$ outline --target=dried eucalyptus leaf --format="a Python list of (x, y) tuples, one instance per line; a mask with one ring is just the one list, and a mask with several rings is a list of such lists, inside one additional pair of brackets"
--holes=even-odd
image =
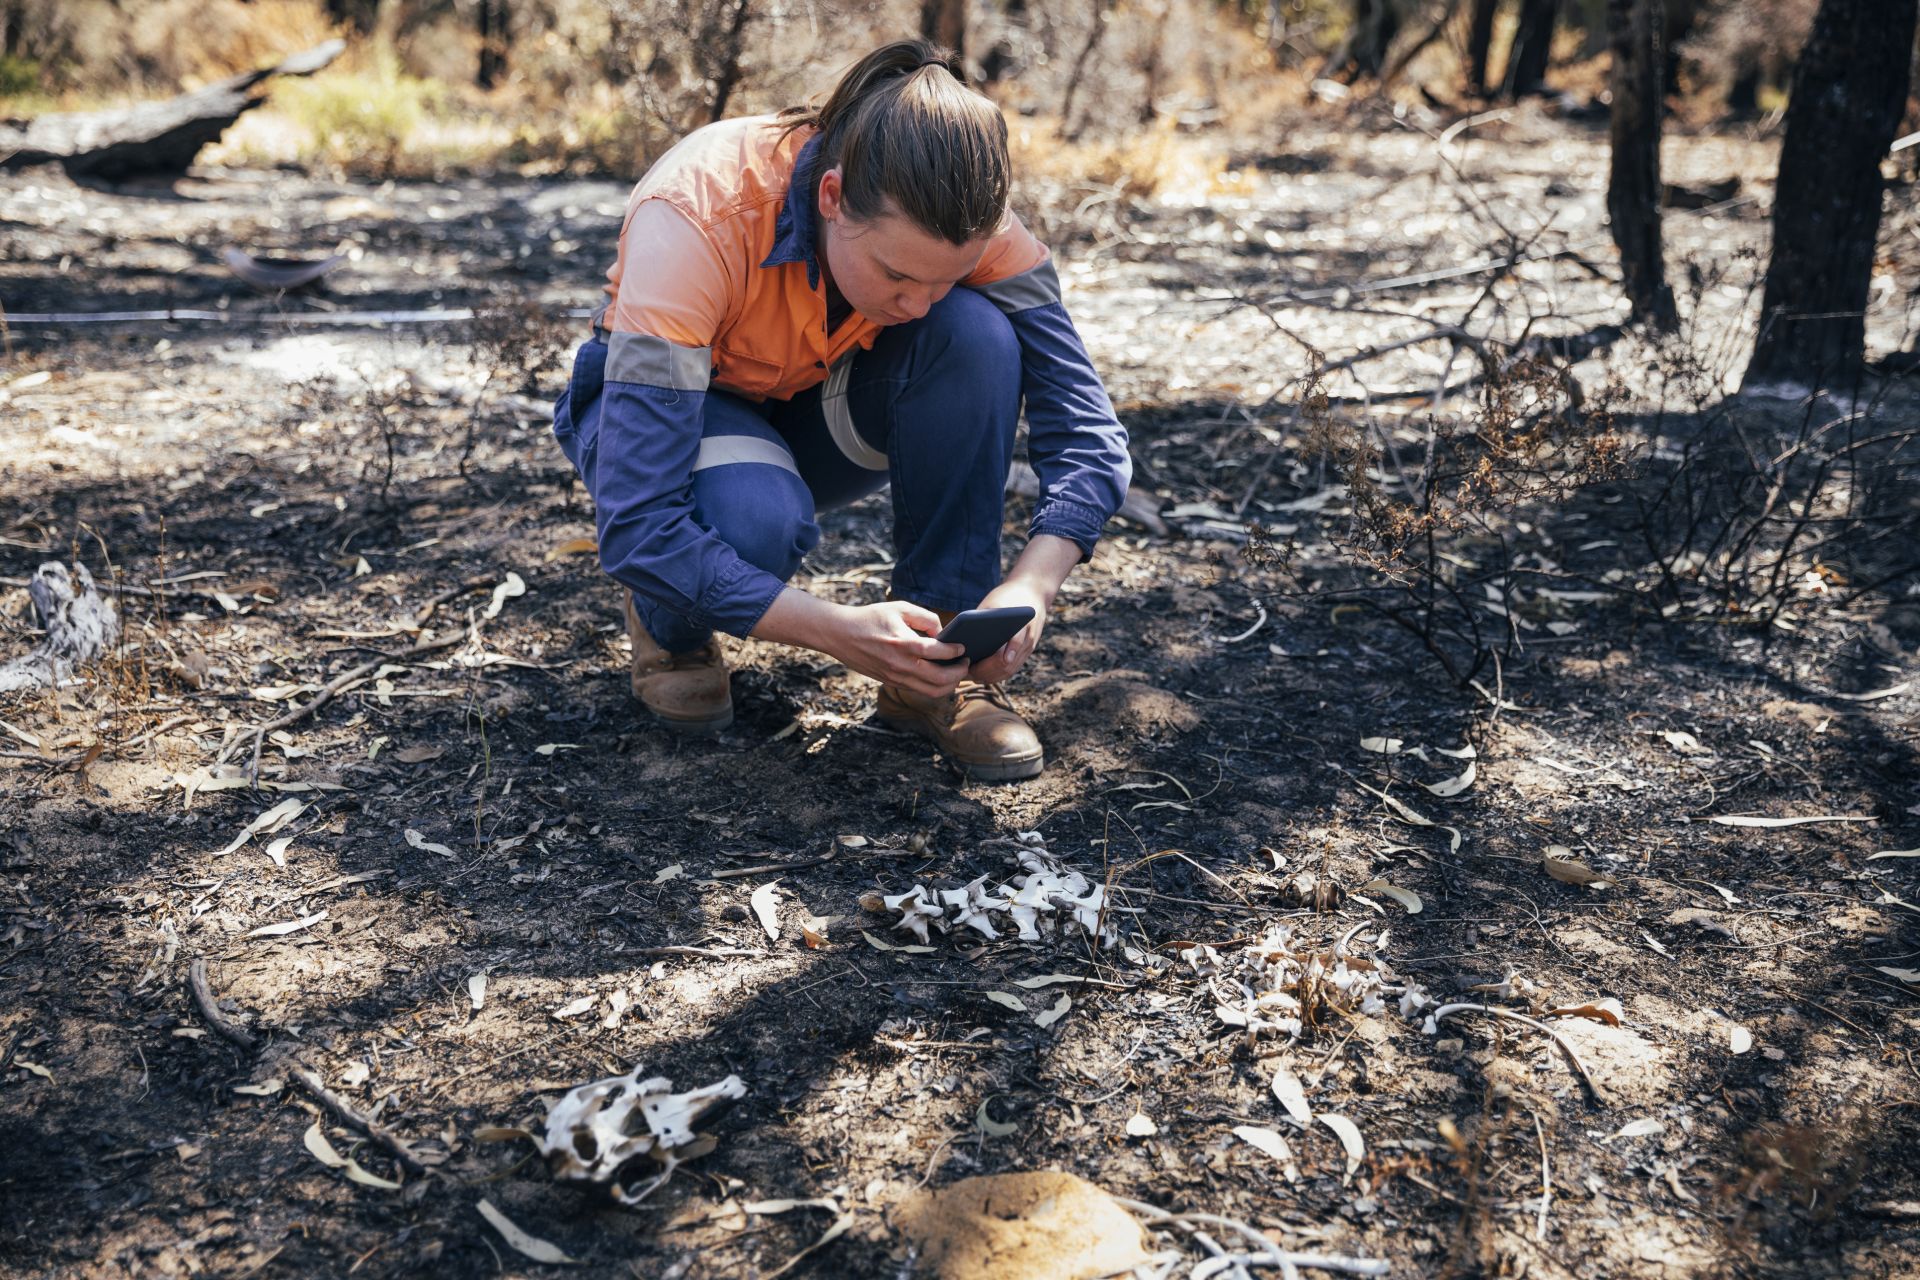
[(356, 1161), (348, 1160), (345, 1166), (345, 1175), (349, 1180), (359, 1184), (380, 1189), (395, 1190), (400, 1189), (401, 1183), (380, 1177), (368, 1171)]
[(1473, 784), (1477, 775), (1477, 764), (1470, 760), (1462, 773), (1435, 783), (1421, 783), (1426, 790), (1437, 797), (1446, 798), (1460, 794)]
[(1297, 1180), (1299, 1175), (1290, 1146), (1282, 1136), (1270, 1128), (1242, 1125), (1231, 1130), (1239, 1138), (1281, 1163), (1283, 1175), (1291, 1182)]
[(1343, 1178), (1343, 1184), (1351, 1180), (1353, 1174), (1358, 1170), (1365, 1155), (1365, 1145), (1363, 1137), (1354, 1122), (1344, 1116), (1322, 1113), (1317, 1118), (1337, 1135), (1346, 1153), (1346, 1169)]
[(778, 881), (774, 880), (761, 886), (750, 895), (750, 904), (755, 915), (771, 941), (778, 941), (780, 929), (776, 893)]
[(1419, 914), (1423, 908), (1423, 902), (1417, 893), (1391, 884), (1383, 880), (1376, 879), (1358, 888), (1357, 892), (1363, 893), (1374, 892), (1391, 898), (1405, 908), (1409, 914)]
[(1557, 881), (1573, 885), (1600, 888), (1613, 888), (1615, 882), (1595, 871), (1584, 862), (1574, 857), (1571, 849), (1562, 845), (1553, 845), (1548, 847), (1543, 856), (1543, 867), (1549, 876)]
[(527, 589), (525, 583), (518, 574), (510, 571), (502, 582), (494, 587), (491, 599), (482, 616), (488, 620), (497, 617), (507, 599), (524, 595)]
[(330, 1168), (343, 1168), (347, 1162), (337, 1151), (325, 1136), (317, 1120), (306, 1131), (303, 1137), (304, 1146), (320, 1162)]
[(1291, 1118), (1303, 1127), (1311, 1125), (1313, 1115), (1303, 1084), (1291, 1070), (1283, 1064), (1276, 1068), (1271, 1087), (1274, 1094)]
[(976, 1125), (986, 1136), (999, 1137), (1012, 1135), (1018, 1131), (1018, 1126), (1014, 1124), (1006, 1124), (993, 1120), (988, 1108), (991, 1097), (981, 1102), (976, 1112)]
[(571, 1265), (576, 1261), (551, 1243), (528, 1234), (509, 1219), (487, 1199), (481, 1199), (476, 1206), (477, 1210), (513, 1249), (534, 1261), (554, 1265)]

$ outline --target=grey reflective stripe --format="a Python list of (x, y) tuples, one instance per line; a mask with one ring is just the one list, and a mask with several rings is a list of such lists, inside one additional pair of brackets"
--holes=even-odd
[(857, 352), (849, 352), (832, 367), (821, 393), (821, 407), (831, 437), (844, 456), (862, 468), (875, 471), (888, 471), (888, 460), (885, 454), (873, 449), (861, 436), (853, 423), (847, 397), (854, 359)]
[(991, 299), (1003, 312), (1014, 313), (1062, 301), (1061, 286), (1053, 263), (1050, 259), (1025, 272), (990, 284), (968, 286)]
[(775, 466), (798, 475), (798, 469), (790, 453), (782, 444), (759, 437), (739, 435), (723, 435), (702, 438), (693, 470), (698, 471), (731, 464), (756, 463)]
[(692, 348), (677, 345), (657, 336), (616, 331), (609, 337), (609, 350), (604, 377), (609, 381), (641, 384), (684, 391), (703, 391), (708, 387), (711, 373), (711, 351), (708, 347)]

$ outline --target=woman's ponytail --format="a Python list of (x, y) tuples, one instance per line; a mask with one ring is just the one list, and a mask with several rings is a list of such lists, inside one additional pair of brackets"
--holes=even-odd
[(950, 51), (923, 40), (894, 42), (869, 53), (844, 74), (824, 103), (788, 108), (778, 117), (787, 131), (813, 126), (821, 132), (821, 152), (816, 174), (834, 166), (842, 168), (845, 209), (853, 219), (866, 222), (890, 212), (901, 213), (921, 229), (958, 245), (992, 234), (1004, 219), (1010, 182), (1006, 124), (996, 105), (967, 87), (958, 58)]

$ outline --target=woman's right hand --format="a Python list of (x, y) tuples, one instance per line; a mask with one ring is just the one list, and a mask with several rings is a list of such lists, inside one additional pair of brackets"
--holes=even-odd
[(821, 648), (852, 670), (886, 684), (901, 687), (924, 696), (937, 698), (949, 695), (968, 672), (965, 661), (943, 666), (942, 660), (965, 657), (965, 646), (938, 642), (932, 638), (941, 628), (940, 618), (930, 610), (901, 600), (840, 609), (830, 636)]

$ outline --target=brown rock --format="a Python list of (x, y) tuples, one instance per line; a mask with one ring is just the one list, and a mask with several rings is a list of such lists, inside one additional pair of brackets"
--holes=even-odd
[(1146, 1258), (1145, 1235), (1138, 1223), (1104, 1191), (1077, 1176), (1056, 1170), (968, 1178), (938, 1192), (918, 1194), (901, 1205), (895, 1223), (918, 1248), (924, 1262), (940, 1280), (1092, 1280), (1128, 1270)]

